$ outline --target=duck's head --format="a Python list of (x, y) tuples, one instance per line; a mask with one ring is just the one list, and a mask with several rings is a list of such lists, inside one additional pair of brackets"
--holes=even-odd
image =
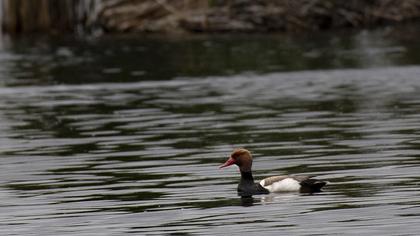
[(241, 171), (245, 172), (249, 172), (251, 171), (252, 163), (252, 156), (251, 154), (248, 150), (241, 148), (234, 150), (226, 162), (222, 165), (219, 167), (222, 168), (227, 167), (232, 165), (235, 164), (239, 167)]

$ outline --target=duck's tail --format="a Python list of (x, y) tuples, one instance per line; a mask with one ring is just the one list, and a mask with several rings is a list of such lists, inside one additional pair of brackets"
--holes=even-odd
[(301, 184), (301, 188), (300, 192), (304, 193), (308, 193), (321, 192), (322, 187), (324, 187), (327, 183), (326, 181), (322, 181), (317, 179), (308, 179), (303, 181), (299, 184)]

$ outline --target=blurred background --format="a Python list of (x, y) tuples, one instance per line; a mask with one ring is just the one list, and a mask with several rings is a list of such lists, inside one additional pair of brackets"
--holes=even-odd
[[(338, 235), (419, 235), (420, 177), (420, 1), (360, 0), (337, 1), (317, 0), (75, 0), (0, 0), (0, 235)], [(256, 180), (275, 175), (294, 174), (314, 175), (330, 182), (323, 192), (308, 196), (296, 193), (274, 194), (244, 199), (238, 197), (236, 191), (239, 175), (235, 167), (219, 170), (218, 166), (225, 161), (232, 149), (244, 146), (254, 154), (254, 176)]]

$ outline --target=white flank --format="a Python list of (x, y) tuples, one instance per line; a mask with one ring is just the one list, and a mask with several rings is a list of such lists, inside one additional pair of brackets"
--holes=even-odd
[(268, 186), (264, 186), (265, 181), (263, 179), (260, 183), (261, 187), (262, 186), (271, 192), (286, 192), (299, 191), (299, 190), (301, 186), (298, 181), (293, 179), (294, 178), (287, 178), (280, 181), (274, 183)]

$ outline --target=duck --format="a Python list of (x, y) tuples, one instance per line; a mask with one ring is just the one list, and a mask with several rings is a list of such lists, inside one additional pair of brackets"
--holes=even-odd
[(238, 166), (241, 174), (241, 178), (237, 188), (238, 195), (243, 196), (247, 196), (261, 194), (288, 192), (310, 193), (321, 192), (321, 188), (325, 186), (328, 182), (315, 179), (310, 176), (298, 175), (283, 175), (268, 177), (257, 183), (254, 180), (252, 172), (252, 164), (253, 160), (251, 152), (243, 148), (236, 148), (231, 154), (225, 163), (218, 167), (221, 169), (235, 164)]

